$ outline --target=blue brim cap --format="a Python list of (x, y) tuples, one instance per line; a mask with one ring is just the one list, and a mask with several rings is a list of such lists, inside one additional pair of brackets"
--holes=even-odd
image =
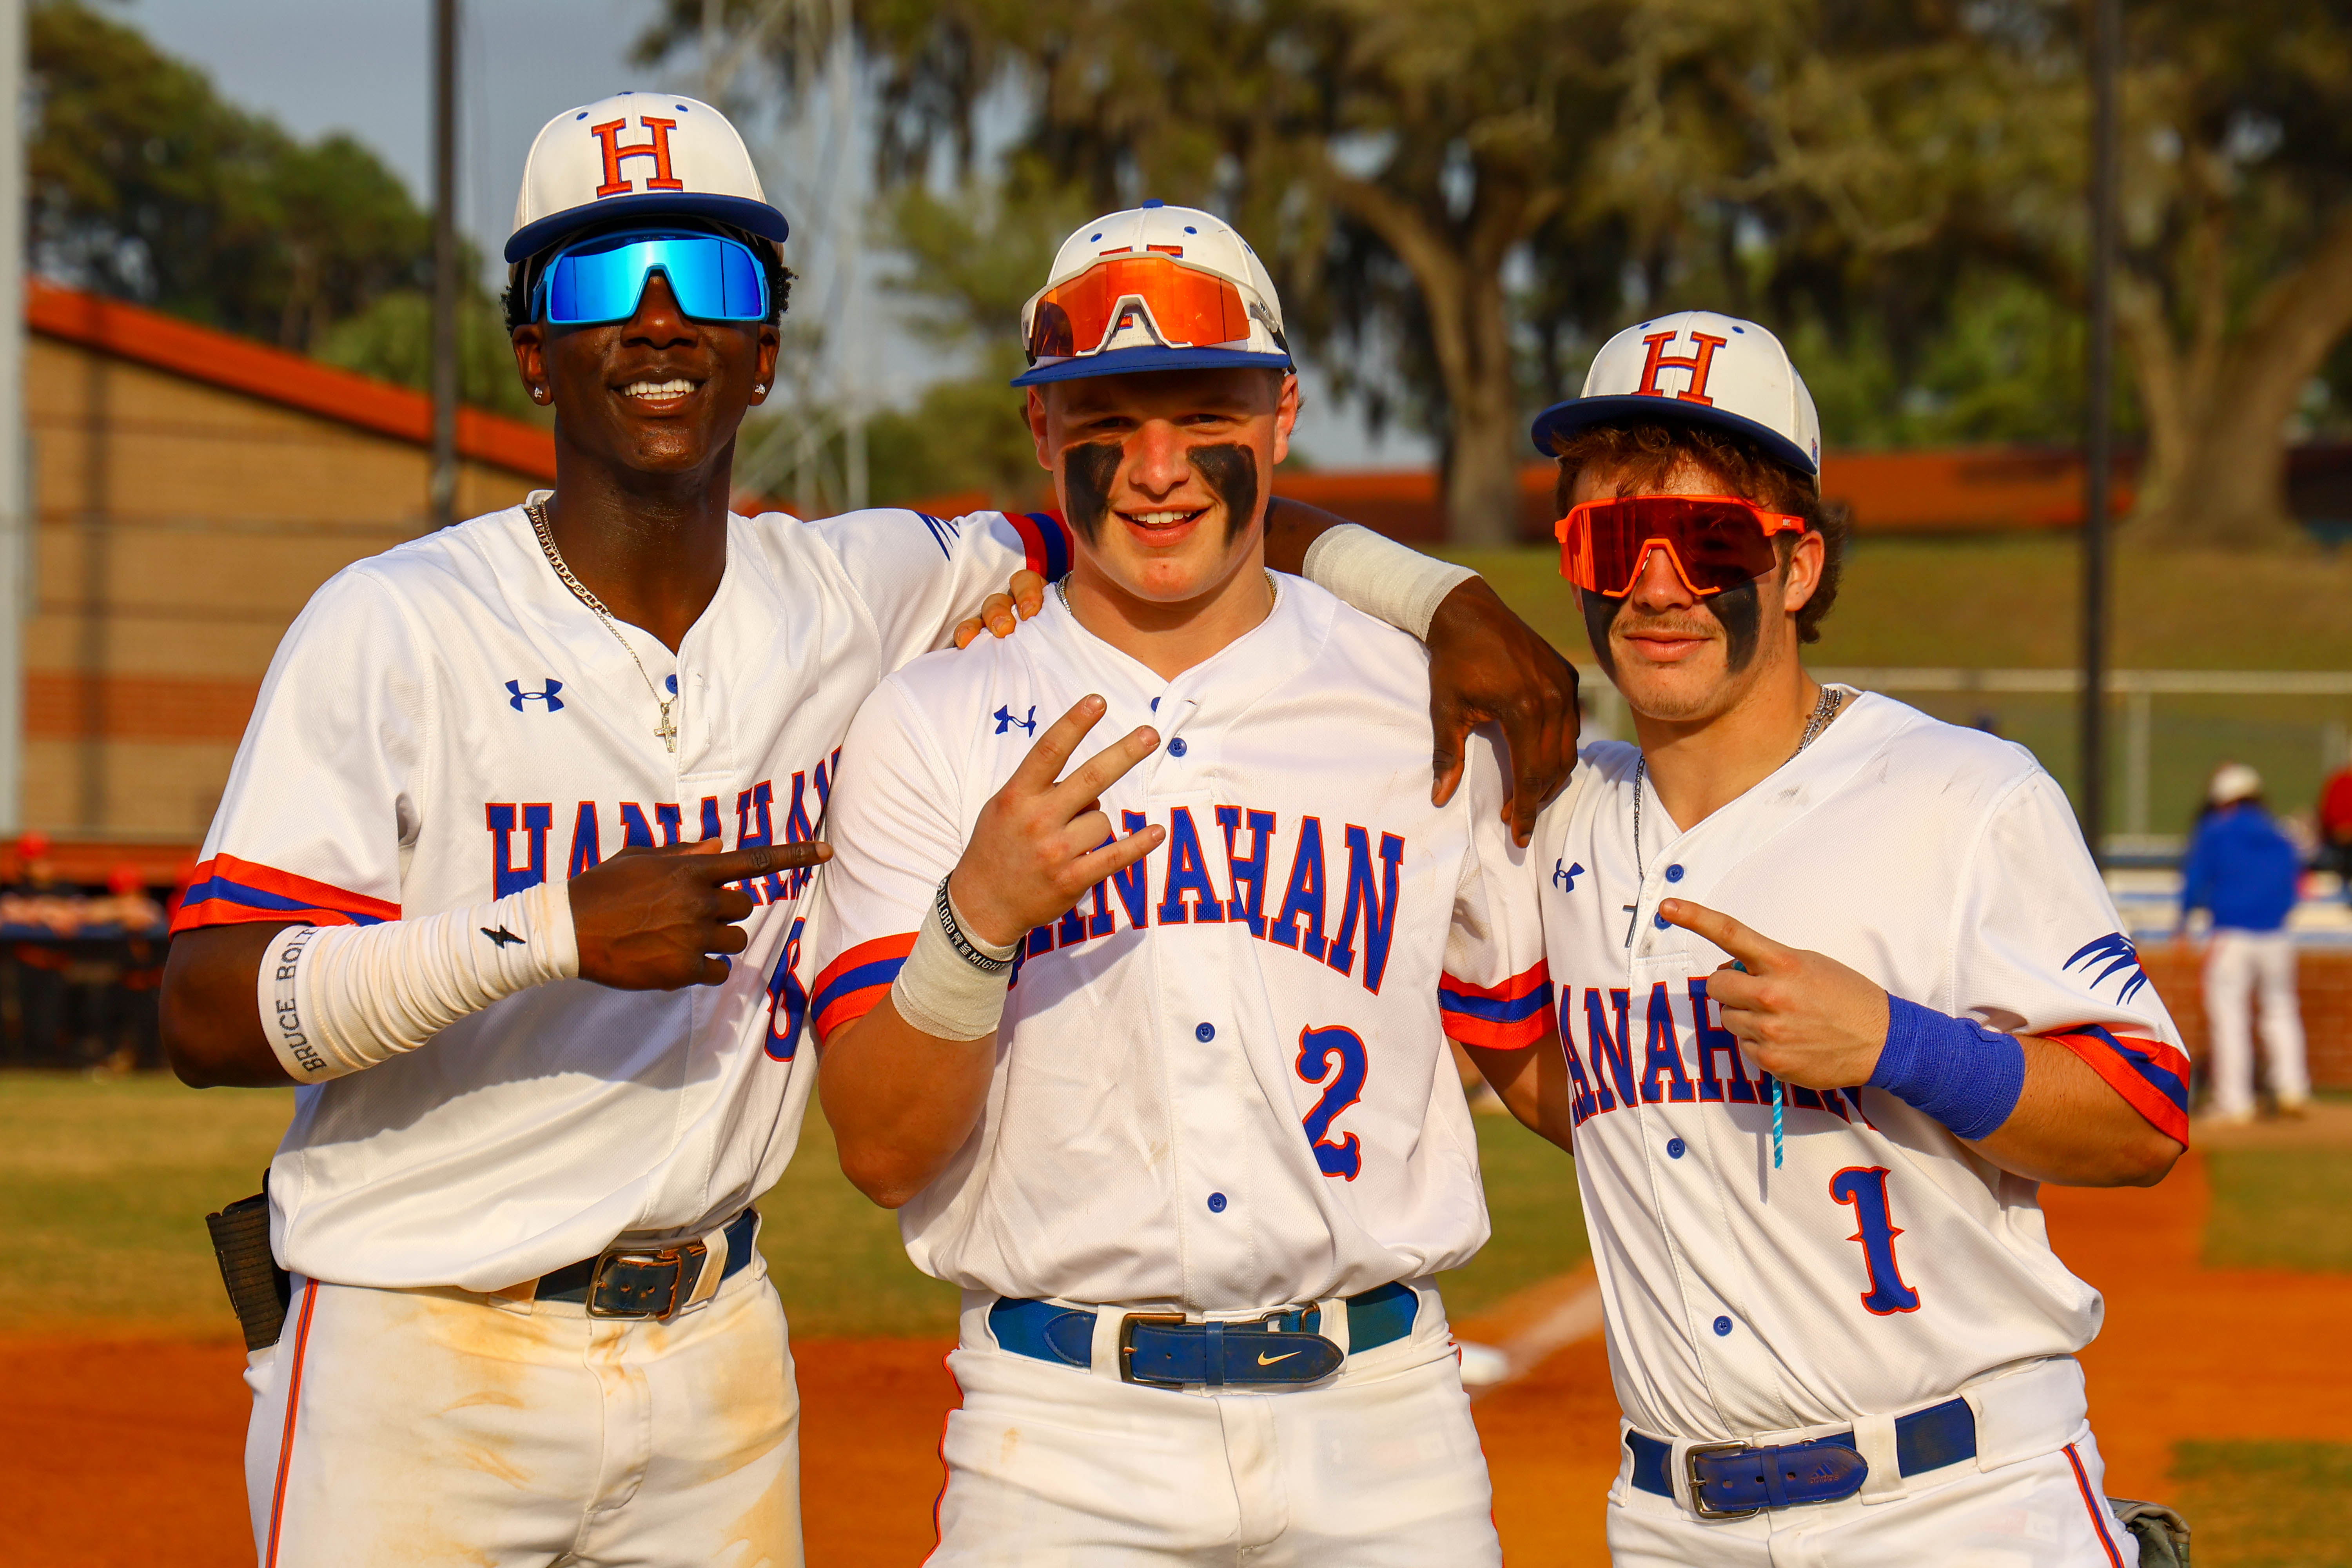
[(1819, 479), (1819, 465), (1812, 456), (1782, 434), (1759, 422), (1712, 405), (1670, 397), (1637, 394), (1599, 395), (1565, 400), (1543, 410), (1534, 420), (1530, 434), (1537, 450), (1547, 458), (1554, 456), (1553, 439), (1599, 426), (1628, 426), (1639, 424), (1682, 423), (1717, 430), (1757, 442), (1769, 455), (1801, 474)]
[(578, 231), (620, 223), (683, 216), (710, 218), (781, 244), (788, 237), (786, 217), (772, 205), (746, 197), (697, 193), (647, 192), (618, 196), (551, 214), (516, 231), (507, 242), (503, 253), (508, 263), (520, 262)]
[(1287, 372), (1294, 367), (1287, 354), (1215, 348), (1167, 348), (1146, 346), (1069, 359), (1035, 366), (1011, 380), (1010, 384), (1016, 387), (1068, 380), (1163, 371), (1221, 368), (1259, 368)]

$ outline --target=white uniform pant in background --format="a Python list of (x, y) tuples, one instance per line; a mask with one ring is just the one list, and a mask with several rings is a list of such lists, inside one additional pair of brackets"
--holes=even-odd
[(2309, 1098), (2305, 1041), (2296, 987), (2296, 955), (2292, 939), (2285, 931), (2256, 932), (2223, 928), (2213, 931), (2204, 968), (2204, 996), (2210, 1044), (2210, 1112), (2222, 1116), (2243, 1116), (2254, 1110), (2249, 1000), (2259, 994), (2262, 1033), (2273, 1093), (2282, 1105), (2292, 1105)]
[(1613, 1568), (2137, 1568), (2137, 1542), (2114, 1522), (2103, 1500), (2104, 1467), (2086, 1425), (2075, 1441), (2056, 1451), (1986, 1470), (1969, 1460), (1910, 1479), (1907, 1495), (1874, 1503), (1858, 1498), (1761, 1512), (1736, 1520), (1703, 1520), (1672, 1500), (1632, 1489), (1621, 1477), (1608, 1510), (1608, 1539)]
[(722, 1285), (707, 1305), (662, 1322), (589, 1318), (581, 1303), (514, 1303), (457, 1289), (382, 1290), (299, 1280), (280, 1342), (248, 1361), (255, 1405), (245, 1453), (259, 1568), (796, 1568), (802, 1563), (795, 1392), (782, 1304), (756, 1262)]
[(1383, 1372), (1375, 1358), (1423, 1349), (1408, 1342), (1367, 1352), (1375, 1368), (1359, 1372), (1354, 1363), (1316, 1387), (1215, 1394), (1154, 1388), (969, 1342), (949, 1358), (964, 1400), (949, 1416), (941, 1449), (948, 1471), (931, 1568), (1128, 1568), (1175, 1564), (1262, 1568), (1500, 1568), (1489, 1481), (1454, 1353)]

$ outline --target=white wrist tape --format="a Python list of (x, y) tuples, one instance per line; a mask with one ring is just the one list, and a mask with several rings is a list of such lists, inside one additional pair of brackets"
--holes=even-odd
[(346, 1076), (422, 1047), (436, 1034), (505, 997), (533, 986), (579, 975), (579, 962), (568, 892), (563, 882), (548, 882), (488, 904), (367, 927), (295, 927), (282, 931), (265, 954), (257, 976), (258, 1007), (264, 1032), (279, 1061), (299, 1084)]
[(1302, 575), (1356, 608), (1425, 641), (1432, 620), (1442, 601), (1459, 584), (1477, 575), (1472, 569), (1431, 558), (1357, 524), (1331, 526), (1310, 544), (1302, 562)]
[[(973, 1040), (994, 1032), (1000, 1024), (1009, 985), (1008, 974), (981, 970), (960, 954), (936, 915), (927, 911), (914, 945), (892, 985), (890, 998), (900, 1018), (920, 1032), (946, 1041)], [(1019, 941), (1007, 947), (988, 943), (971, 932), (961, 910), (950, 903), (966, 941), (988, 957), (1008, 961), (1021, 949)]]

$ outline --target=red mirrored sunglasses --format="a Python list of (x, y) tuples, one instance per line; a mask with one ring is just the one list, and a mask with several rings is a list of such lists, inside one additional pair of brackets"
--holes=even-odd
[(1801, 531), (1808, 526), (1801, 517), (1770, 511), (1737, 497), (1674, 495), (1612, 498), (1579, 503), (1554, 525), (1561, 549), (1561, 575), (1580, 588), (1614, 598), (1628, 595), (1652, 550), (1662, 551), (1691, 593), (1703, 596), (1728, 590), (1770, 572), (1778, 563), (1771, 536), (1783, 531)]

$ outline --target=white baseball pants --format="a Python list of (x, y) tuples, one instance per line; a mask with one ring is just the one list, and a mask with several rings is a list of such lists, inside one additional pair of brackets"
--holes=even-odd
[(2254, 1110), (2249, 1002), (2259, 995), (2262, 1037), (2268, 1061), (2271, 1089), (2281, 1104), (2292, 1104), (2309, 1098), (2305, 1037), (2296, 987), (2296, 954), (2292, 938), (2285, 931), (2256, 932), (2223, 928), (2213, 931), (2204, 968), (2204, 995), (2210, 1054), (2211, 1112), (2222, 1116), (2244, 1116)]
[(782, 1305), (757, 1262), (721, 1285), (709, 1302), (665, 1322), (588, 1318), (583, 1304), (518, 1302), (453, 1289), (386, 1290), (299, 1279), (281, 1341), (250, 1357), (247, 1378), (256, 1395), (245, 1461), (259, 1568), (800, 1568), (798, 1410)]
[(1212, 1394), (1127, 1384), (1111, 1375), (1038, 1362), (973, 1340), (968, 1312), (965, 1342), (948, 1362), (964, 1394), (961, 1407), (950, 1415), (940, 1449), (949, 1472), (938, 1515), (941, 1537), (929, 1568), (1160, 1568), (1172, 1564), (1300, 1568), (1500, 1568), (1488, 1477), (1457, 1366), (1440, 1326), (1434, 1347), (1423, 1335), (1365, 1353), (1320, 1385)]

